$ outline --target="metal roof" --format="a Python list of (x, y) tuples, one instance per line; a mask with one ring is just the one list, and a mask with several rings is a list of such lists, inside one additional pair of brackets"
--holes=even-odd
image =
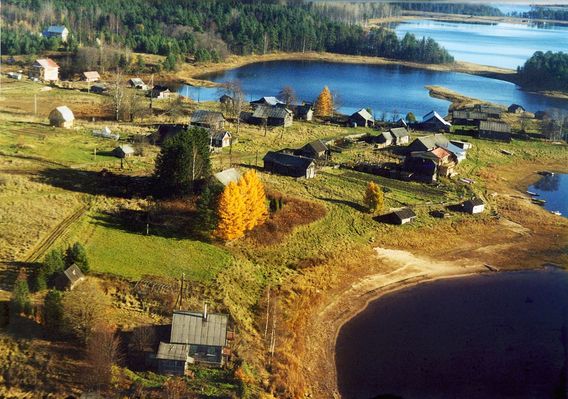
[(188, 358), (189, 345), (185, 344), (176, 344), (160, 342), (156, 358), (161, 360), (165, 360), (186, 361)]
[(279, 118), (283, 119), (292, 114), (292, 111), (282, 107), (276, 106), (259, 105), (254, 111), (252, 115), (253, 118), (259, 118), (263, 119), (272, 118)]
[(428, 122), (433, 119), (436, 119), (442, 123), (447, 126), (451, 126), (451, 123), (448, 122), (444, 119), (435, 111), (431, 111), (430, 113), (426, 114), (423, 118), (423, 123)]
[(84, 275), (80, 269), (76, 264), (73, 264), (64, 271), (64, 274), (72, 285), (73, 285), (85, 277)]
[(240, 178), (241, 178), (241, 174), (238, 170), (234, 168), (230, 168), (214, 174), (214, 176), (219, 182), (225, 186), (226, 186), (231, 182), (237, 183)]
[(60, 114), (64, 121), (71, 121), (75, 120), (73, 112), (66, 106), (60, 106), (53, 109), (51, 113), (57, 112)]
[(374, 119), (372, 115), (365, 109), (363, 108), (351, 115), (351, 117), (353, 117), (357, 115), (361, 116), (364, 119), (368, 121), (374, 121)]
[(390, 132), (394, 137), (401, 138), (409, 136), (409, 134), (406, 128), (402, 127), (397, 127), (399, 128), (394, 128), (390, 129)]
[(511, 131), (511, 127), (507, 124), (503, 122), (491, 121), (481, 121), (479, 125), (479, 130), (486, 131), (498, 132), (503, 133), (510, 133)]
[(202, 313), (196, 312), (174, 311), (173, 315), (170, 342), (197, 345), (220, 346), (225, 346), (226, 340), (228, 321), (228, 316), (224, 314), (207, 314), (207, 319), (205, 320)]
[(59, 65), (49, 58), (45, 58), (43, 59), (38, 59), (35, 61), (34, 66), (40, 66), (44, 68), (59, 68)]
[(45, 32), (50, 33), (56, 33), (60, 34), (64, 32), (64, 31), (68, 29), (64, 26), (52, 26), (54, 25), (50, 26), (45, 30)]
[(217, 123), (225, 120), (225, 119), (222, 113), (214, 111), (202, 110), (195, 110), (192, 114), (190, 119), (192, 123)]
[(445, 148), (450, 141), (442, 134), (433, 134), (435, 135), (430, 135), (416, 138), (411, 146), (416, 142), (420, 142), (424, 146), (426, 150), (433, 150), (436, 146)]
[(416, 216), (416, 214), (409, 208), (402, 208), (402, 209), (394, 211), (393, 214), (399, 218), (401, 220), (415, 218)]
[(289, 168), (305, 170), (309, 168), (312, 163), (314, 163), (314, 159), (310, 158), (299, 156), (278, 152), (269, 151), (262, 160), (267, 161)]

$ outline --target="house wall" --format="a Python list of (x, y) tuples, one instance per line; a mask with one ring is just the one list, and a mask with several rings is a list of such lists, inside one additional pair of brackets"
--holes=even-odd
[(158, 372), (162, 374), (179, 375), (184, 375), (185, 373), (187, 364), (183, 361), (168, 360), (158, 359)]
[(42, 68), (43, 72), (43, 76), (40, 78), (46, 81), (55, 81), (59, 80), (58, 72), (58, 68)]

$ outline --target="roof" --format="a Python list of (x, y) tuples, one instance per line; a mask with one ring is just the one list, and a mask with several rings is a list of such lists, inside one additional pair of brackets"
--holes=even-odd
[(390, 129), (390, 133), (395, 137), (397, 138), (401, 138), (409, 136), (409, 134), (406, 128), (402, 127), (397, 127), (399, 128), (394, 128)]
[(64, 32), (64, 31), (68, 29), (64, 26), (57, 26), (51, 25), (53, 26), (49, 26), (44, 32), (51, 33), (56, 33), (60, 34)]
[(411, 145), (416, 142), (420, 142), (426, 149), (430, 150), (436, 147), (441, 147), (445, 148), (449, 142), (445, 135), (441, 134), (433, 134), (435, 135), (430, 135), (416, 138)]
[(394, 211), (393, 214), (397, 217), (402, 220), (416, 217), (416, 214), (409, 208), (402, 208), (402, 209)]
[(169, 360), (186, 361), (188, 357), (189, 345), (185, 344), (176, 344), (160, 342), (156, 358), (162, 360)]
[(81, 270), (80, 269), (76, 264), (72, 264), (71, 266), (66, 269), (65, 270), (63, 274), (68, 279), (72, 286), (73, 285), (85, 277)]
[(507, 123), (495, 121), (481, 121), (479, 126), (479, 130), (482, 131), (488, 131), (504, 133), (509, 133), (511, 132), (511, 128)]
[(474, 110), (487, 113), (490, 114), (499, 114), (499, 115), (504, 112), (503, 109), (494, 106), (479, 104), (478, 104), (473, 107)]
[(295, 168), (305, 170), (315, 161), (311, 158), (287, 154), (286, 153), (269, 151), (262, 160), (267, 161), (291, 168)]
[(228, 322), (228, 316), (224, 314), (207, 314), (207, 318), (205, 321), (202, 313), (198, 312), (174, 311), (172, 320), (172, 324), (170, 342), (197, 345), (220, 346), (225, 346)]
[(262, 118), (260, 119), (277, 118), (284, 119), (293, 112), (283, 107), (272, 106), (260, 105), (254, 111), (252, 115), (253, 118)]
[(484, 203), (481, 199), (477, 198), (473, 198), (473, 199), (465, 201), (463, 204), (466, 206), (470, 206), (472, 207), (477, 206), (484, 205)]
[(37, 59), (34, 64), (34, 65), (38, 65), (44, 68), (59, 68), (59, 65), (49, 58), (45, 58), (43, 59)]
[(100, 76), (98, 72), (96, 71), (85, 71), (87, 72), (83, 72), (83, 76), (88, 79), (100, 79)]
[(130, 83), (136, 86), (140, 85), (144, 85), (144, 83), (142, 79), (140, 78), (133, 78), (129, 79), (129, 81)]
[(121, 145), (115, 149), (118, 150), (120, 149), (124, 154), (134, 154), (135, 152), (134, 148), (128, 144), (123, 144), (125, 145)]
[(192, 113), (190, 119), (191, 123), (203, 123), (212, 124), (220, 122), (225, 120), (223, 114), (219, 112), (206, 110), (197, 110)]
[(383, 132), (378, 136), (383, 136), (386, 142), (387, 141), (392, 141), (394, 138), (391, 132)]
[(259, 104), (267, 104), (273, 106), (278, 105), (282, 105), (285, 103), (273, 96), (264, 96), (266, 97), (261, 97), (260, 99), (253, 101), (250, 103)]
[(313, 105), (310, 103), (304, 103), (306, 104), (298, 105), (295, 110), (297, 115), (301, 117), (303, 117), (307, 115), (312, 109), (313, 111)]
[(324, 152), (328, 151), (328, 149), (327, 145), (320, 140), (317, 140), (310, 143), (309, 143), (302, 147), (302, 150), (307, 151), (305, 150), (310, 150), (316, 153)]
[(374, 119), (372, 115), (365, 109), (360, 109), (360, 110), (352, 114), (351, 117), (360, 116), (364, 119), (368, 121), (374, 121)]
[(465, 119), (480, 120), (484, 120), (488, 119), (488, 117), (487, 113), (483, 112), (476, 111), (462, 110), (456, 110), (452, 112), (452, 118), (455, 119)]
[(451, 123), (448, 122), (444, 119), (435, 111), (431, 111), (430, 113), (426, 114), (423, 118), (423, 123), (426, 122), (431, 121), (429, 120), (435, 119), (447, 126), (451, 126)]
[(58, 107), (57, 107), (53, 110), (50, 112), (57, 112), (60, 114), (64, 121), (71, 121), (75, 120), (73, 112), (66, 106), (60, 106)]
[(226, 137), (224, 136), (228, 135), (230, 139), (231, 135), (232, 134), (228, 131), (225, 131), (221, 130), (222, 131), (216, 131), (211, 133), (211, 138), (214, 140), (222, 140)]
[(231, 182), (237, 183), (241, 177), (241, 173), (236, 169), (234, 168), (230, 168), (214, 174), (214, 176), (219, 182), (225, 186), (226, 186)]
[(525, 109), (521, 105), (517, 104), (513, 104), (508, 107), (509, 112), (510, 111), (514, 111), (520, 109), (524, 111)]
[(443, 148), (451, 153), (452, 153), (457, 156), (463, 155), (467, 153), (468, 152), (464, 149), (450, 142), (446, 144), (448, 145), (441, 147)]
[(442, 159), (447, 157), (451, 155), (451, 153), (445, 149), (441, 147), (438, 147), (430, 151), (433, 154), (439, 159)]

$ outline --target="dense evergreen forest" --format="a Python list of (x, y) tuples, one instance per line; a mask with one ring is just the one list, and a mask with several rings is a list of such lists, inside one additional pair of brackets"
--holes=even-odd
[(459, 14), (481, 16), (503, 16), (503, 13), (497, 8), (486, 4), (464, 3), (452, 3), (448, 2), (444, 3), (436, 2), (420, 2), (416, 3), (412, 2), (403, 2), (399, 3), (393, 3), (392, 5), (403, 10), (430, 12), (454, 14)]
[(50, 24), (65, 24), (74, 35), (68, 46), (71, 50), (79, 46), (91, 46), (95, 45), (120, 46), (143, 53), (192, 57), (197, 61), (218, 61), (230, 53), (240, 54), (263, 53), (278, 51), (327, 51), (336, 53), (381, 56), (420, 62), (437, 63), (453, 62), (453, 58), (434, 41), (409, 37), (399, 40), (393, 32), (383, 29), (364, 30), (360, 25), (350, 24), (327, 17), (317, 10), (314, 5), (296, 1), (286, 3), (276, 0), (251, 0), (245, 1), (225, 0), (5, 0), (2, 12), (5, 22), (2, 38), (3, 53), (14, 54), (33, 54), (57, 45), (40, 37), (37, 33)]
[(535, 87), (542, 89), (559, 90), (568, 91), (568, 54), (561, 52), (554, 53), (549, 51), (545, 53), (539, 51), (534, 53), (525, 63), (523, 67), (519, 67), (518, 71), (519, 77), (523, 85), (527, 87)]
[(534, 6), (530, 11), (522, 14), (522, 17), (526, 18), (535, 19), (541, 19), (563, 21), (568, 21), (568, 6), (545, 7), (539, 6)]

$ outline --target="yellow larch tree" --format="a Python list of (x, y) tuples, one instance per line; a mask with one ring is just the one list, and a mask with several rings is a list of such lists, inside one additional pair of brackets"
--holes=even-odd
[(218, 208), (218, 225), (214, 235), (226, 241), (234, 240), (243, 236), (245, 231), (244, 215), (246, 211), (244, 202), (240, 187), (235, 182), (230, 182), (223, 191), (219, 199)]
[(246, 230), (251, 230), (258, 225), (262, 224), (266, 220), (267, 214), (266, 197), (263, 184), (259, 178), (256, 172), (251, 170), (245, 173), (238, 183), (242, 194), (245, 206), (245, 213), (244, 220)]
[(373, 182), (369, 182), (366, 189), (364, 197), (364, 203), (368, 206), (370, 213), (379, 213), (383, 211), (384, 205), (384, 195), (382, 190), (380, 186)]
[(326, 85), (322, 91), (319, 95), (315, 103), (314, 110), (314, 115), (321, 117), (327, 117), (332, 116), (333, 112), (333, 97), (328, 87)]

